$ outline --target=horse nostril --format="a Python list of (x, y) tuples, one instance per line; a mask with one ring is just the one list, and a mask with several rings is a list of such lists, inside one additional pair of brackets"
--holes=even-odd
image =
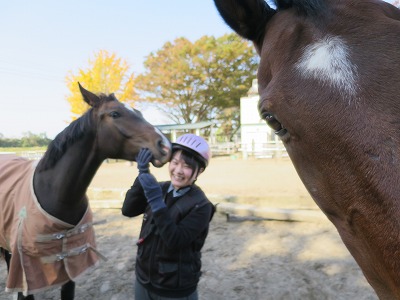
[(158, 149), (160, 149), (162, 152), (163, 150), (163, 141), (161, 138), (160, 141), (159, 139), (157, 143)]
[(168, 145), (165, 144), (163, 140), (164, 139), (162, 139), (157, 142), (157, 146), (163, 156), (167, 155), (168, 153), (167, 148), (168, 150)]

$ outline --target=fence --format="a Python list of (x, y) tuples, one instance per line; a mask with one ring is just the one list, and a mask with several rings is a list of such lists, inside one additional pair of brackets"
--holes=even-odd
[(25, 151), (20, 153), (20, 156), (27, 158), (31, 160), (38, 160), (42, 158), (45, 152), (46, 151)]
[[(244, 160), (250, 157), (259, 158), (276, 158), (289, 157), (286, 150), (281, 142), (259, 143), (254, 143), (250, 145), (238, 143), (230, 142), (224, 142), (222, 143), (214, 143), (210, 145), (210, 148), (213, 156), (234, 155), (241, 155)], [(31, 160), (40, 160), (46, 151), (22, 151), (20, 152), (0, 152), (0, 154), (16, 154), (20, 156), (25, 157)], [(111, 160), (107, 160), (108, 163)]]
[(212, 155), (216, 156), (223, 155), (229, 155), (234, 154), (238, 152), (239, 148), (237, 144), (232, 142), (225, 142), (221, 143), (214, 143), (210, 145), (210, 149), (212, 153)]
[(280, 141), (271, 141), (273, 142), (262, 143), (242, 144), (240, 150), (242, 153), (244, 159), (247, 159), (248, 157), (263, 158), (283, 158), (288, 156), (286, 149)]
[(45, 152), (46, 151), (23, 151), (19, 152), (0, 152), (0, 154), (13, 154), (30, 159), (31, 160), (37, 160), (41, 159)]
[(215, 143), (210, 145), (211, 151), (213, 156), (215, 156), (241, 154), (243, 159), (246, 159), (250, 157), (259, 158), (281, 158), (288, 157), (287, 152), (281, 141), (276, 142), (274, 141), (267, 143), (259, 143), (245, 144), (229, 142), (219, 143)]

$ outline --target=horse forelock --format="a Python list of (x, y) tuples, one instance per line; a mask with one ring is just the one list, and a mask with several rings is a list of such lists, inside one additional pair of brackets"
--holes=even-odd
[(326, 0), (274, 0), (274, 2), (278, 11), (281, 10), (287, 9), (292, 7), (297, 10), (298, 13), (303, 15), (310, 16), (314, 16), (321, 15), (326, 9)]
[(93, 107), (96, 108), (97, 108), (103, 105), (104, 103), (112, 101), (118, 101), (114, 94), (108, 94), (110, 95), (104, 94), (103, 93), (98, 95), (99, 99), (99, 102)]
[(345, 93), (341, 96), (351, 98), (355, 97), (358, 90), (357, 81), (358, 76), (357, 71), (357, 67), (352, 62), (350, 56), (350, 49), (344, 40), (338, 36), (329, 36), (329, 35), (307, 46), (304, 50), (295, 67), (300, 73), (302, 77), (314, 79), (327, 84), (337, 89), (341, 93)]
[[(252, 40), (257, 47), (262, 44), (265, 32), (264, 30), (266, 25), (271, 19), (276, 12), (285, 11), (285, 10), (293, 8), (297, 13), (299, 15), (312, 18), (317, 22), (322, 19), (323, 20), (329, 15), (328, 5), (327, 7), (325, 0), (271, 0), (270, 3), (275, 4), (270, 7), (266, 6), (263, 10), (263, 18), (258, 19), (259, 25), (250, 27), (249, 30), (253, 30), (253, 33), (247, 31), (244, 35), (246, 38)], [(254, 30), (255, 27), (258, 30)]]

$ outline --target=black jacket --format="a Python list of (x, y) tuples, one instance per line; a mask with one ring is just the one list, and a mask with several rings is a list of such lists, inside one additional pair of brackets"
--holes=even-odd
[(137, 244), (138, 248), (136, 263), (136, 277), (146, 287), (161, 296), (170, 297), (186, 297), (195, 291), (201, 274), (201, 251), (208, 233), (209, 223), (216, 209), (198, 186), (193, 185), (189, 191), (182, 196), (173, 198), (171, 193), (166, 195), (170, 182), (164, 182), (160, 184), (166, 199), (167, 208), (163, 208), (153, 214), (147, 204), (140, 182), (137, 178), (133, 185), (126, 195), (122, 210), (123, 215), (131, 217), (144, 213), (140, 236)]

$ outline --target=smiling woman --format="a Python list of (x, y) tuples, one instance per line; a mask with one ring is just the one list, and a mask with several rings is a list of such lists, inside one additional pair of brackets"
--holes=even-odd
[(201, 274), (201, 251), (208, 233), (209, 224), (215, 212), (215, 208), (198, 186), (194, 184), (198, 177), (208, 165), (211, 155), (208, 143), (201, 137), (190, 133), (179, 137), (172, 147), (172, 157), (169, 167), (169, 173), (171, 180), (159, 183), (149, 172), (149, 163), (153, 155), (146, 149), (142, 149), (137, 159), (139, 174), (133, 185), (126, 194), (122, 209), (123, 216), (133, 217), (143, 214), (143, 221), (140, 235), (137, 243), (138, 249), (135, 269), (136, 273), (135, 294), (136, 299), (148, 300), (162, 297), (197, 300), (198, 296), (197, 287)]

